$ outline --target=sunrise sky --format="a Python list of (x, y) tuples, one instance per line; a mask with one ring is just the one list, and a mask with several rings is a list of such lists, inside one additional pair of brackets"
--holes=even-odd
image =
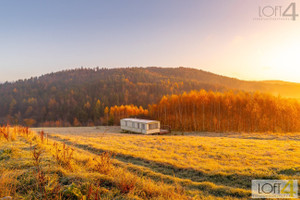
[[(259, 8), (280, 6), (283, 12), (291, 3), (295, 2), (296, 13), (300, 15), (300, 2), (283, 0), (279, 1), (273, 0), (202, 0), (153, 0), (149, 1), (133, 0), (127, 1), (119, 0), (102, 1), (98, 0), (32, 1), (0, 1), (0, 82), (16, 80), (22, 78), (27, 78), (65, 69), (83, 67), (119, 67), (150, 66), (173, 67), (183, 66), (196, 68), (227, 76), (250, 80), (282, 80), (296, 82), (300, 82), (300, 16), (293, 20), (256, 20), (259, 16)], [(272, 12), (266, 9), (266, 14)]]

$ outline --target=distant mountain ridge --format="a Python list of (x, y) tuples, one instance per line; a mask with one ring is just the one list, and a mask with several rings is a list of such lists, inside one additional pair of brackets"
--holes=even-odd
[[(234, 78), (227, 77), (196, 69), (183, 67), (175, 68), (148, 67), (144, 68), (115, 68), (111, 69), (103, 68), (88, 69), (84, 68), (61, 71), (23, 80), (19, 80), (15, 82), (8, 82), (0, 84), (0, 120), (21, 121), (28, 118), (36, 120), (37, 122), (63, 120), (72, 122), (75, 116), (83, 122), (101, 117), (105, 106), (128, 104), (146, 107), (150, 104), (158, 102), (163, 95), (176, 94), (202, 89), (222, 92), (227, 90), (240, 91), (257, 91), (293, 98), (300, 98), (300, 84), (278, 81), (245, 81)], [(98, 100), (102, 105), (97, 104)]]

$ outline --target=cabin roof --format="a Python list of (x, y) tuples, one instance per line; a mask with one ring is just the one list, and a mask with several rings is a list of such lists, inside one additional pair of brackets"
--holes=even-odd
[(122, 120), (134, 122), (147, 123), (153, 123), (153, 122), (157, 123), (160, 121), (152, 120), (143, 119), (131, 118), (122, 118), (124, 119), (120, 119)]

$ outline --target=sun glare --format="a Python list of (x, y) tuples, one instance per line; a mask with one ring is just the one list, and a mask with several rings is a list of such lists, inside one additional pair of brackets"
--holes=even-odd
[(295, 80), (300, 73), (300, 60), (299, 56), (300, 48), (300, 42), (288, 42), (287, 44), (281, 45), (276, 46), (266, 54), (265, 58), (263, 62), (264, 65), (269, 67), (271, 71), (269, 72), (271, 73), (278, 77), (280, 76), (283, 77), (289, 77)]

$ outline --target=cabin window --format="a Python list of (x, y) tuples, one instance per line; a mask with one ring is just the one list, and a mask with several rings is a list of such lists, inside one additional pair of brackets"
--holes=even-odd
[(146, 130), (145, 125), (146, 124), (142, 124), (142, 129), (145, 130)]
[(152, 124), (149, 124), (149, 128), (150, 130), (153, 129), (158, 129), (158, 124), (156, 123)]
[(127, 122), (125, 120), (125, 126), (127, 126)]

